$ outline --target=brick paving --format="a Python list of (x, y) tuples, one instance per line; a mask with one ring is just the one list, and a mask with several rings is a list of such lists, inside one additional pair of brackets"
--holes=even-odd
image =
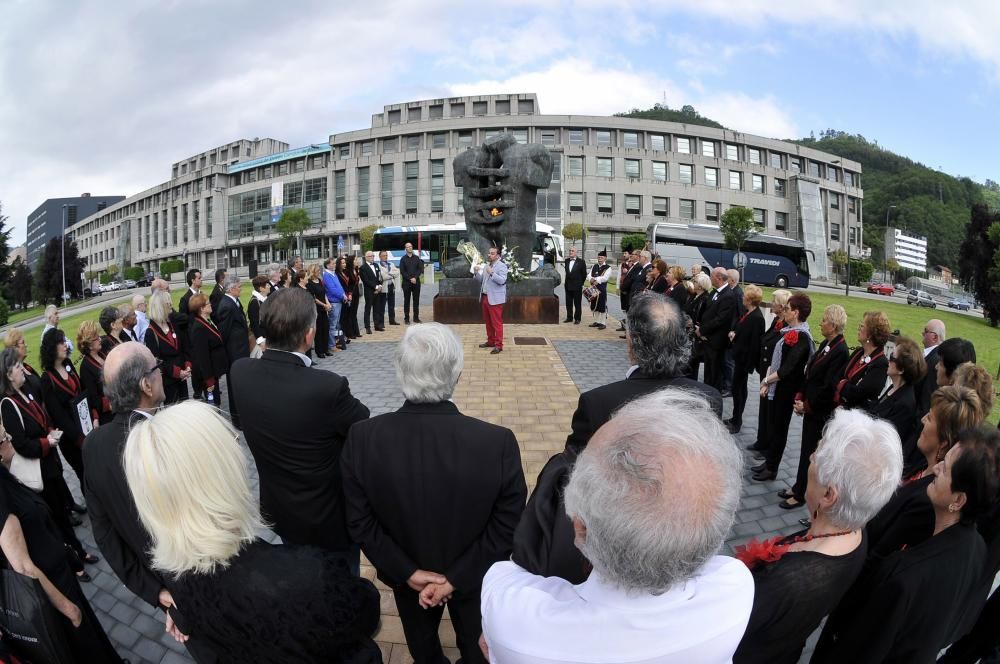
[[(548, 457), (562, 449), (580, 392), (621, 379), (629, 365), (624, 342), (614, 330), (620, 312), (616, 296), (609, 297), (609, 323), (606, 331), (588, 327), (591, 318), (585, 313), (582, 325), (505, 325), (505, 352), (497, 356), (477, 347), (485, 335), (482, 325), (453, 325), (463, 342), (466, 363), (454, 400), (463, 413), (511, 428), (518, 438), (529, 490)], [(94, 580), (82, 587), (121, 656), (137, 664), (178, 664), (192, 662), (183, 647), (163, 633), (163, 614), (145, 604), (124, 587), (103, 560), (89, 568)], [(376, 415), (394, 410), (402, 404), (403, 396), (397, 385), (392, 360), (395, 347), (405, 328), (402, 324), (353, 342), (347, 350), (319, 361), (318, 367), (347, 376), (353, 393)], [(798, 458), (800, 421), (794, 417), (784, 460), (774, 483), (753, 483), (747, 473), (736, 523), (726, 543), (727, 550), (750, 539), (798, 530), (797, 519), (805, 515), (803, 509), (790, 512), (779, 509), (776, 492), (792, 484)], [(411, 662), (391, 592), (376, 580), (382, 599), (382, 626), (376, 637), (387, 663), (402, 664)], [(757, 419), (754, 375), (743, 430), (736, 438), (740, 446), (755, 440)], [(459, 656), (446, 612), (440, 633), (448, 655), (455, 662)], [(87, 549), (96, 551), (87, 516), (77, 532)], [(432, 319), (430, 301), (437, 288), (427, 285), (422, 294), (424, 321)], [(546, 346), (516, 345), (518, 336), (545, 337)], [(363, 560), (362, 575), (374, 581), (374, 569)], [(80, 496), (75, 477), (70, 471), (65, 476), (75, 494)], [(251, 462), (252, 484), (257, 491), (257, 473)], [(278, 541), (273, 532), (260, 533), (270, 541)], [(731, 410), (731, 400), (725, 400), (726, 414)]]

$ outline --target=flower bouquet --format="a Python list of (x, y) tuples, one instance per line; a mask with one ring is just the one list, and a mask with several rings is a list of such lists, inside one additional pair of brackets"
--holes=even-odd
[(514, 253), (517, 247), (507, 248), (505, 245), (500, 252), (500, 259), (508, 266), (508, 280), (516, 283), (528, 278), (530, 275), (519, 263)]
[(457, 244), (456, 249), (470, 261), (470, 273), (475, 273), (477, 266), (483, 263), (484, 261), (476, 246), (471, 242), (462, 240)]

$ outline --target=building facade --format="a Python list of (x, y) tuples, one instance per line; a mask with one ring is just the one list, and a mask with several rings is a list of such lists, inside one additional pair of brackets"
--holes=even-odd
[(886, 228), (885, 253), (887, 259), (893, 259), (903, 268), (923, 273), (927, 273), (927, 237), (909, 235), (898, 229)]
[(385, 106), (368, 128), (332, 135), (325, 143), (289, 150), (287, 144), (271, 139), (237, 142), (173, 164), (170, 180), (83, 220), (70, 230), (93, 269), (102, 270), (117, 259), (154, 270), (162, 260), (184, 257), (189, 265), (209, 271), (218, 267), (246, 267), (252, 259), (264, 264), (286, 258), (289, 252), (278, 251), (274, 224), (283, 209), (303, 207), (314, 225), (302, 235), (307, 262), (336, 253), (338, 241), (352, 251), (364, 226), (404, 226), (463, 222), (462, 193), (453, 181), (453, 157), (496, 134), (510, 131), (519, 142), (543, 144), (553, 152), (555, 166), (551, 186), (538, 192), (538, 220), (558, 228), (577, 222), (588, 228), (587, 258), (605, 247), (614, 254), (622, 234), (644, 232), (650, 224), (664, 222), (718, 224), (724, 210), (735, 205), (751, 208), (761, 231), (800, 238), (814, 254), (813, 276), (826, 273), (828, 252), (852, 245), (852, 255), (862, 253), (861, 164), (799, 145), (722, 129), (631, 118), (540, 114), (535, 94), (510, 94), (428, 100)]
[(28, 215), (26, 236), (27, 258), (29, 265), (34, 266), (44, 247), (52, 238), (61, 237), (65, 229), (69, 229), (80, 220), (98, 213), (112, 205), (124, 200), (125, 196), (93, 196), (89, 193), (84, 193), (77, 197), (48, 199)]

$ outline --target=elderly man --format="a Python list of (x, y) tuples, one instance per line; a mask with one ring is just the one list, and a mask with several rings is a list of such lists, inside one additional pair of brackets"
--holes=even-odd
[(514, 560), (528, 571), (546, 576), (558, 576), (574, 583), (585, 581), (589, 566), (573, 543), (572, 525), (565, 513), (561, 497), (574, 462), (598, 429), (605, 424), (619, 407), (637, 397), (671, 386), (684, 388), (698, 394), (718, 417), (722, 412), (722, 400), (717, 390), (683, 376), (691, 353), (691, 343), (686, 331), (685, 318), (671, 299), (658, 293), (648, 293), (633, 302), (629, 312), (627, 348), (631, 366), (624, 379), (583, 393), (572, 419), (572, 431), (567, 438), (564, 451), (552, 457), (541, 472), (515, 536)]
[(566, 510), (572, 520), (576, 543), (593, 569), (583, 584), (531, 574), (513, 562), (497, 562), (486, 574), (481, 591), (484, 640), (492, 662), (516, 664), (570, 662), (636, 663), (729, 662), (747, 626), (753, 603), (754, 583), (747, 566), (734, 559), (715, 555), (731, 528), (741, 495), (743, 458), (732, 438), (703, 397), (681, 389), (667, 388), (631, 401), (596, 433), (575, 464), (565, 492)]
[[(240, 301), (241, 281), (237, 275), (226, 275), (222, 286), (224, 294), (219, 301), (218, 309), (213, 309), (213, 315), (225, 346), (229, 365), (232, 366), (237, 360), (249, 357), (250, 349), (248, 322), (243, 306)], [(234, 393), (233, 376), (231, 372), (226, 378), (230, 414), (234, 427), (241, 428), (239, 411)]]
[[(46, 320), (45, 326), (43, 327), (42, 336), (51, 329), (58, 328), (60, 317), (59, 308), (55, 305), (51, 304), (45, 307), (44, 313)], [(68, 334), (65, 342), (67, 350), (67, 356), (71, 357), (74, 348)]]
[(135, 294), (132, 298), (132, 306), (135, 312), (136, 320), (134, 331), (136, 339), (141, 342), (144, 339), (146, 330), (149, 326), (149, 320), (146, 312), (147, 304), (144, 296), (140, 294)]
[(481, 284), (480, 299), (483, 318), (487, 334), (487, 341), (479, 345), (480, 348), (492, 348), (491, 354), (499, 354), (503, 349), (503, 306), (506, 301), (506, 285), (508, 269), (505, 263), (500, 260), (499, 250), (495, 247), (490, 247), (488, 254), (488, 263), (481, 263), (475, 267), (475, 279)]
[[(633, 251), (633, 264), (622, 283), (622, 289), (628, 291), (628, 306), (637, 301), (638, 297), (645, 289), (647, 276), (652, 267), (651, 260), (651, 253), (645, 250)], [(627, 338), (624, 334), (619, 338)]]
[(379, 254), (379, 265), (383, 275), (385, 287), (382, 294), (378, 300), (380, 313), (382, 313), (384, 322), (384, 312), (387, 308), (389, 325), (399, 325), (395, 318), (395, 282), (400, 276), (400, 270), (389, 261), (388, 252), (382, 250)]
[(580, 324), (582, 316), (582, 293), (588, 272), (587, 267), (584, 260), (578, 257), (576, 247), (571, 247), (565, 262), (565, 278), (566, 319), (562, 322)]
[(379, 578), (392, 588), (409, 649), (416, 662), (446, 662), (437, 633), (446, 597), (463, 662), (484, 662), (477, 643), (481, 629), (479, 589), (485, 572), (493, 563), (509, 558), (515, 528), (524, 506), (526, 490), (517, 441), (511, 430), (462, 415), (450, 399), (463, 369), (462, 343), (455, 333), (443, 325), (431, 323), (407, 329), (396, 351), (396, 373), (407, 402), (397, 411), (355, 424), (349, 432), (341, 463), (350, 533), (376, 568)]
[[(744, 292), (740, 286), (740, 274), (738, 270), (730, 268), (727, 272), (729, 286), (735, 295), (737, 303), (737, 308), (734, 314), (730, 332), (735, 332), (736, 326), (740, 317), (746, 312), (743, 303)], [(731, 396), (735, 366), (732, 349), (728, 343), (725, 348), (723, 371), (723, 384), (722, 393), (724, 397)]]
[(277, 263), (273, 263), (268, 266), (268, 279), (270, 287), (270, 292), (272, 293), (281, 288), (280, 271), (280, 267)]
[(384, 302), (381, 311), (379, 307), (380, 298), (383, 293), (384, 286), (383, 282), (385, 277), (380, 267), (375, 261), (373, 251), (366, 251), (364, 258), (364, 262), (358, 270), (363, 287), (365, 304), (364, 313), (364, 326), (367, 334), (372, 334), (372, 314), (374, 310), (374, 319), (375, 331), (384, 331)]
[[(311, 361), (306, 354), (313, 345), (316, 329), (316, 307), (313, 297), (303, 288), (286, 288), (269, 297), (261, 308), (261, 323), (268, 332), (267, 348), (259, 360), (241, 359), (233, 363), (229, 376), (230, 393), (239, 402), (244, 435), (255, 460), (260, 479), (260, 505), (263, 512), (285, 543), (316, 545), (340, 554), (357, 574), (359, 564), (358, 549), (348, 535), (344, 517), (340, 472), (341, 449), (351, 425), (368, 417), (369, 410), (351, 394), (347, 380), (333, 372), (311, 369)], [(268, 385), (281, 385), (280, 391), (261, 389)]]
[(735, 294), (729, 283), (728, 273), (725, 268), (717, 267), (711, 271), (710, 278), (714, 291), (703, 312), (700, 325), (696, 327), (696, 334), (705, 340), (704, 356), (705, 366), (705, 383), (722, 391), (724, 355), (729, 343), (728, 335), (738, 308)]
[[(131, 425), (143, 418), (149, 418), (163, 403), (165, 398), (161, 374), (156, 359), (148, 348), (141, 343), (127, 342), (116, 347), (108, 354), (103, 367), (105, 393), (115, 414), (111, 422), (92, 431), (85, 440), (83, 455), (87, 469), (85, 490), (94, 537), (102, 553), (114, 572), (127, 588), (154, 608), (171, 608), (166, 617), (167, 630), (179, 641), (187, 641), (188, 650), (199, 661), (214, 661), (199, 656), (197, 636), (192, 633), (196, 626), (186, 625), (178, 614), (168, 587), (169, 581), (166, 576), (153, 569), (148, 553), (151, 547), (151, 538), (140, 522), (123, 470), (122, 456)], [(192, 634), (190, 642), (184, 634)]]
[(938, 386), (937, 378), (938, 348), (942, 342), (946, 340), (946, 333), (945, 324), (940, 319), (931, 319), (925, 325), (922, 333), (923, 353), (927, 368), (926, 374), (915, 386), (915, 392), (917, 399), (918, 416), (923, 417), (929, 411), (931, 396)]

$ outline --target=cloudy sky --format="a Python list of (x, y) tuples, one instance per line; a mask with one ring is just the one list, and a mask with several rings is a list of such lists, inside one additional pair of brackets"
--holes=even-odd
[(722, 0), (628, 0), (561, 2), (510, 0), (488, 3), (435, 0), (366, 1), (104, 0), (88, 1), (0, 0), (0, 199), (14, 229), (15, 244), (23, 243), (27, 215), (46, 198), (92, 193), (129, 195), (167, 180), (171, 162), (241, 137), (275, 137), (297, 146), (327, 140), (329, 134), (370, 126), (370, 115), (390, 103), (472, 93), (536, 92), (542, 113), (607, 114), (664, 102), (673, 107), (689, 104), (732, 129), (779, 138), (802, 137), (829, 127), (862, 134), (882, 145), (949, 173), (1000, 181), (1000, 38), (1000, 3), (989, 0), (949, 3), (927, 0), (842, 1)]

